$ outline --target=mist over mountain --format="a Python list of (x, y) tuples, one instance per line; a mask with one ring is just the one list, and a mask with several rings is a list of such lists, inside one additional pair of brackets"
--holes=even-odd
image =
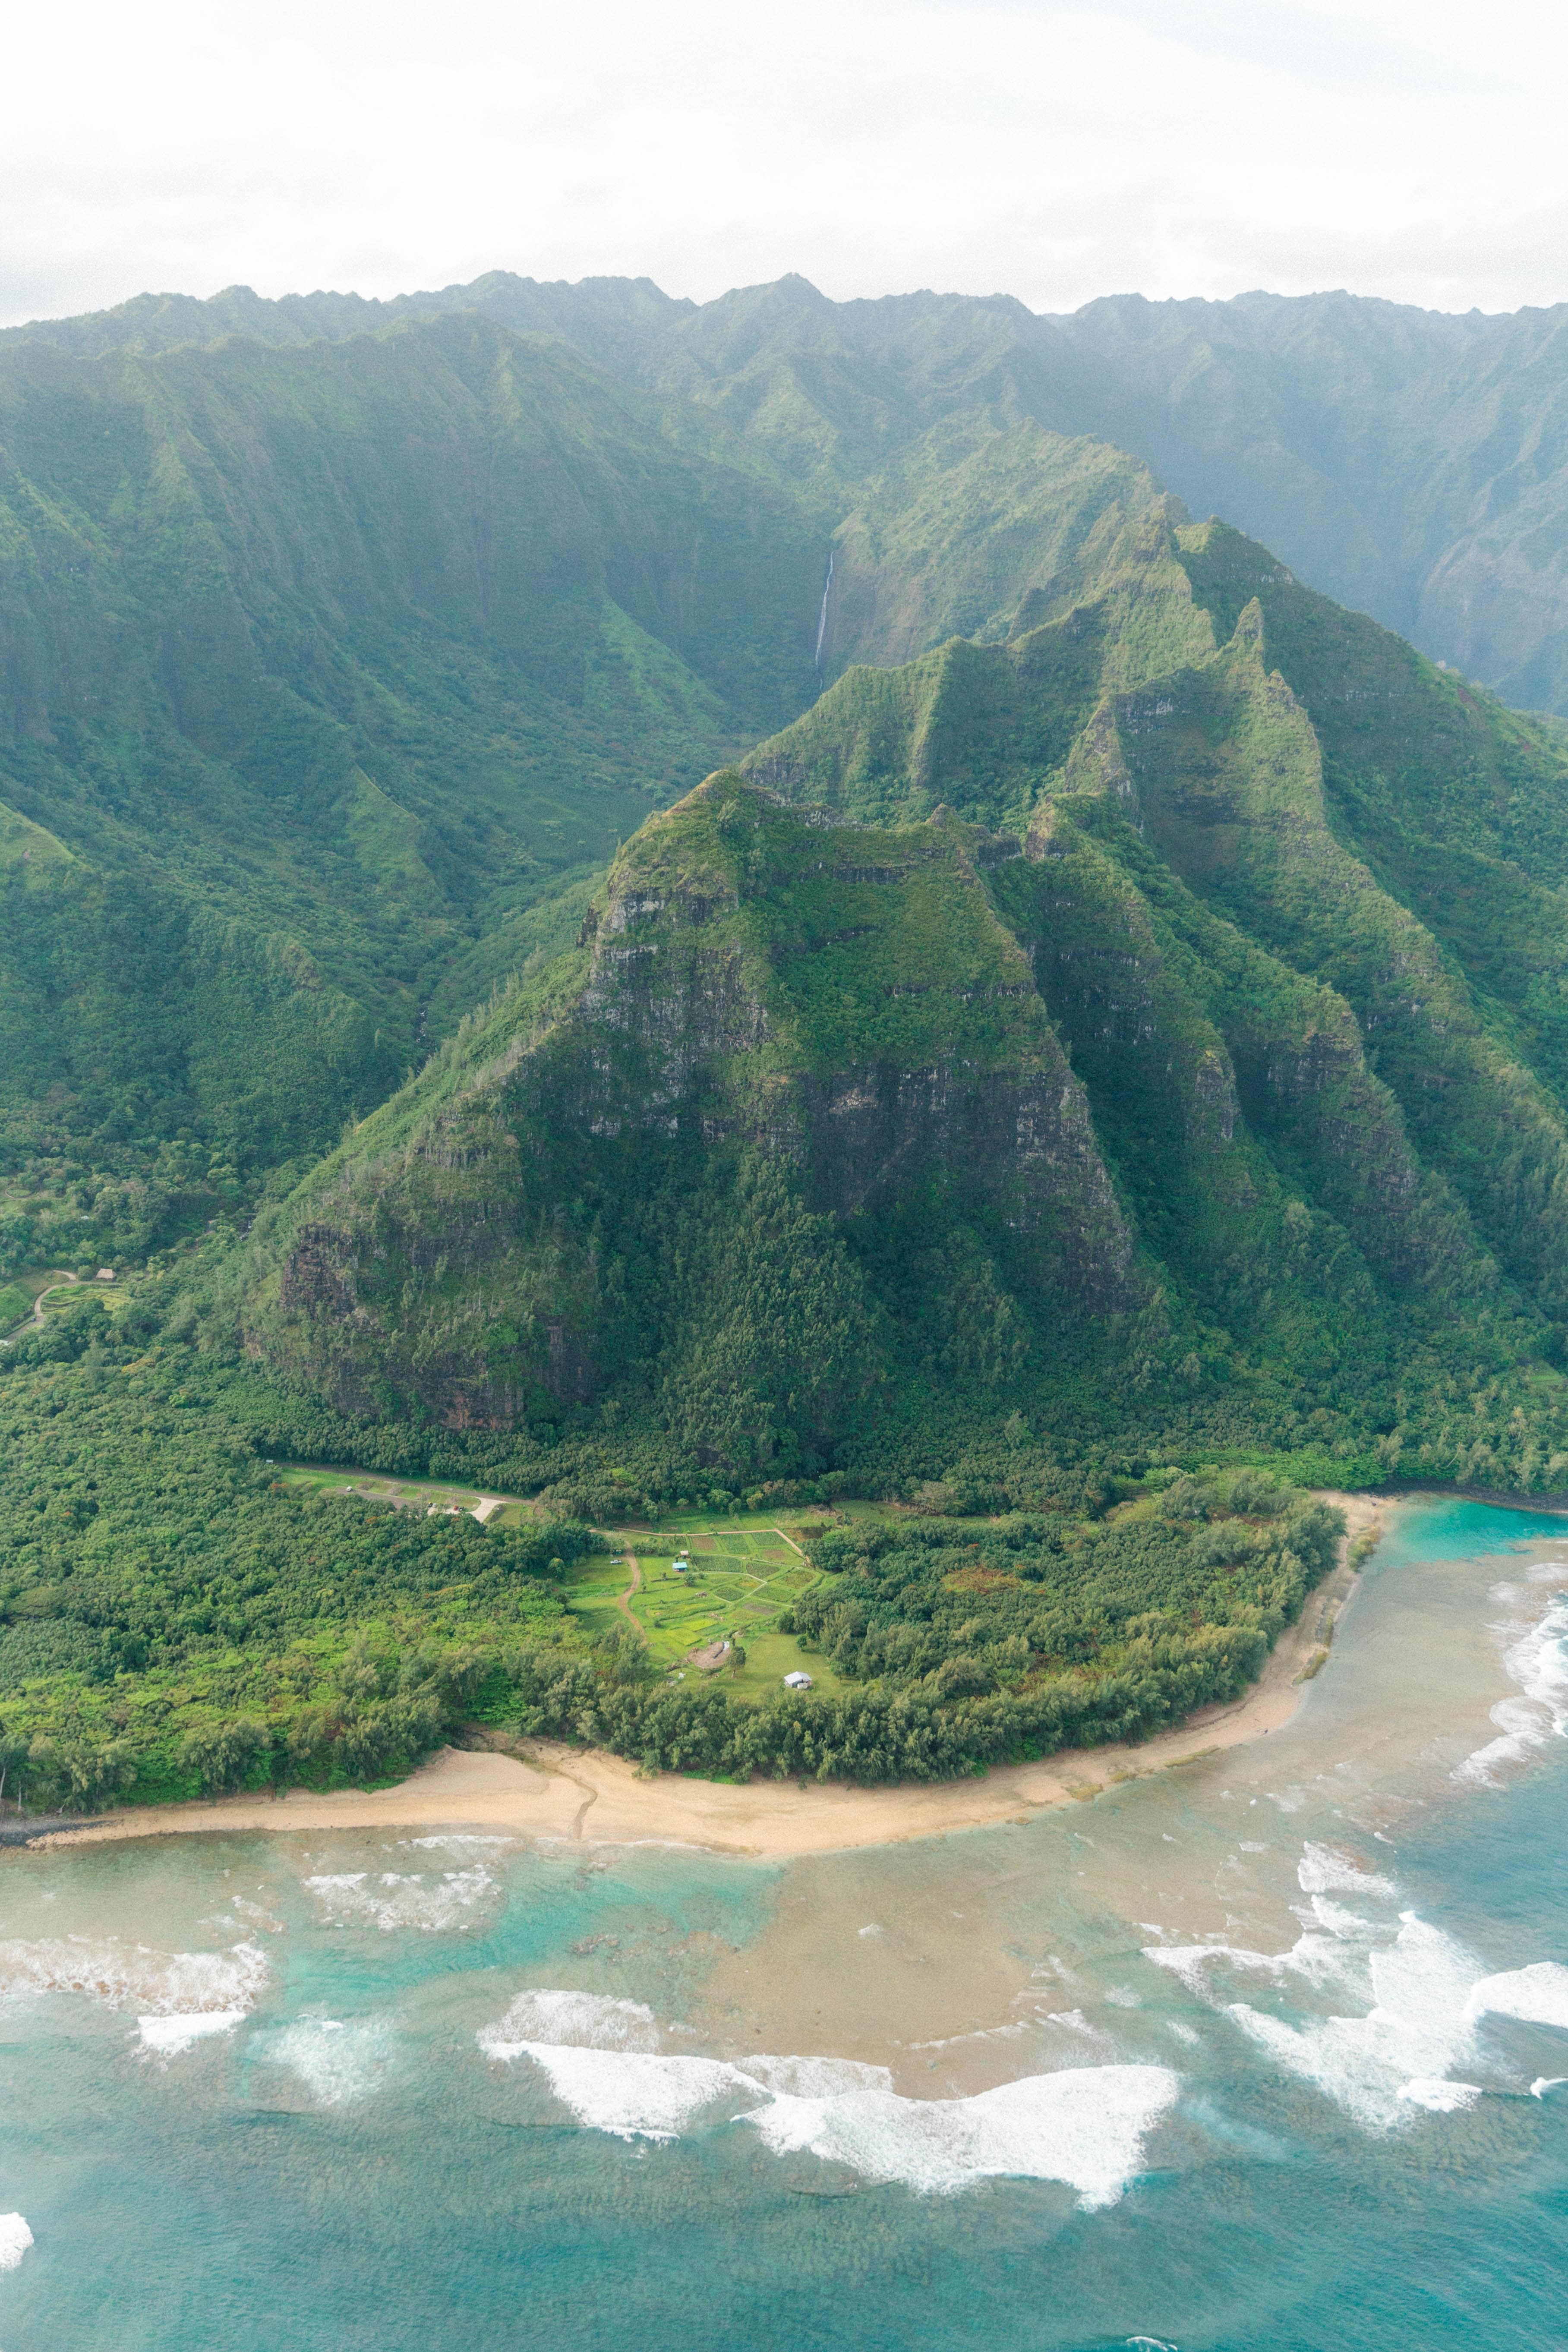
[(148, 353), (236, 333), (276, 346), (358, 335), (392, 324), (468, 309), (511, 327), (562, 337), (620, 381), (699, 402), (759, 443), (796, 479), (838, 482), (880, 466), (936, 424), (1034, 420), (1057, 431), (1102, 437), (1136, 455), (1199, 517), (1215, 511), (1264, 541), (1313, 586), (1375, 617), (1521, 707), (1568, 712), (1568, 641), (1561, 619), (1568, 522), (1568, 305), (1500, 315), (1437, 313), (1347, 293), (1160, 301), (1112, 295), (1067, 315), (1037, 316), (1012, 299), (918, 294), (836, 304), (795, 277), (698, 304), (668, 297), (646, 278), (546, 285), (497, 271), (468, 284), (381, 302), (322, 292), (268, 301), (239, 287), (210, 299), (146, 295), (109, 312), (6, 331), (0, 347), (28, 340), (84, 355), (122, 348)]

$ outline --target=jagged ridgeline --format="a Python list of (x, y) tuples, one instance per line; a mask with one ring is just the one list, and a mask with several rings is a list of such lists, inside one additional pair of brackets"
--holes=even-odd
[(1218, 525), (1193, 527), (1132, 468), (1087, 522), (1058, 593), (1027, 596), (1006, 642), (955, 641), (899, 670), (850, 669), (804, 719), (648, 824), (620, 855), (572, 953), (501, 996), (257, 1231), (241, 1315), (252, 1347), (353, 1413), (525, 1432), (539, 1447), (596, 1440), (607, 1465), (653, 1437), (724, 1484), (826, 1469), (985, 1476), (1041, 1426), (1067, 1444), (1329, 1447), (1453, 1475), (1554, 1475), (1561, 1333), (1568, 1310), (1568, 918), (1563, 765), (1538, 730), (1434, 668), (1385, 631), (1300, 589), (1265, 551)]

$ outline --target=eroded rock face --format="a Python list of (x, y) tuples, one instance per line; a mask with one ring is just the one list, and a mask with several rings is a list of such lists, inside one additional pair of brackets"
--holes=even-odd
[(514, 1039), (437, 1104), (394, 1151), (359, 1154), (296, 1224), (277, 1274), (269, 1352), (295, 1355), (347, 1410), (373, 1410), (377, 1394), (412, 1395), (449, 1425), (508, 1425), (539, 1399), (558, 1405), (592, 1401), (626, 1345), (605, 1266), (636, 1244), (637, 1193), (672, 1185), (700, 1223), (709, 1191), (719, 1218), (737, 1165), (776, 1164), (807, 1212), (828, 1223), (889, 1216), (915, 1186), (937, 1220), (979, 1219), (1006, 1237), (1013, 1279), (1063, 1308), (1095, 1316), (1137, 1303), (1132, 1239), (1099, 1149), (1087, 1101), (1036, 991), (1028, 958), (991, 908), (980, 870), (1005, 864), (995, 843), (947, 822), (876, 834), (794, 808), (733, 776), (714, 780), (630, 845), (584, 936), (581, 978), (525, 1045)]

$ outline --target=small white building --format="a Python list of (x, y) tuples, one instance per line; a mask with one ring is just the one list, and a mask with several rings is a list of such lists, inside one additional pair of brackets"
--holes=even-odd
[(795, 1690), (805, 1690), (813, 1687), (813, 1678), (806, 1673), (801, 1670), (795, 1670), (783, 1676), (783, 1681), (785, 1687)]

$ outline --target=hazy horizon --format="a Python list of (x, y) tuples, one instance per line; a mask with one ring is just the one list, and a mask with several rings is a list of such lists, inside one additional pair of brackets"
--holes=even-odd
[(1568, 206), (1557, 168), (1556, 102), (1568, 27), (1533, 0), (1498, 0), (1479, 45), (1471, 12), (1405, 0), (1319, 0), (1268, 18), (1236, 0), (1121, 0), (1110, 8), (1013, 0), (846, 0), (831, 19), (792, 0), (741, 19), (711, 0), (676, 0), (658, 12), (597, 0), (570, 15), (487, 0), (456, 0), (437, 24), (404, 1), (215, 14), (186, 0), (159, 0), (133, 16), (86, 0), (73, 10), (11, 27), (13, 116), (0, 165), (0, 322), (16, 323), (115, 306), (147, 289), (248, 286), (268, 298), (313, 284), (384, 298), (513, 262), (544, 281), (626, 273), (699, 301), (796, 269), (837, 300), (932, 286), (979, 296), (1005, 288), (1036, 312), (1062, 313), (1114, 289), (1166, 299), (1225, 299), (1264, 285), (1289, 297), (1328, 288), (1447, 312), (1502, 312), (1560, 299)]
[(387, 303), (435, 299), (497, 277), (512, 277), (525, 283), (576, 289), (588, 284), (647, 284), (673, 304), (704, 308), (736, 296), (763, 291), (795, 278), (835, 307), (922, 297), (1016, 302), (1042, 320), (1068, 318), (1101, 301), (1142, 299), (1153, 308), (1199, 303), (1219, 305), (1250, 300), (1310, 301), (1340, 298), (1381, 303), (1433, 316), (1510, 317), (1531, 309), (1549, 310), (1568, 305), (1568, 293), (1552, 304), (1522, 302), (1492, 310), (1476, 303), (1462, 309), (1433, 303), (1409, 303), (1390, 296), (1330, 285), (1290, 292), (1265, 286), (1242, 287), (1228, 294), (1175, 293), (1151, 296), (1131, 286), (1109, 287), (1068, 309), (1038, 309), (1004, 287), (981, 292), (952, 287), (914, 285), (841, 297), (827, 292), (801, 270), (784, 270), (773, 278), (736, 283), (703, 298), (674, 294), (647, 273), (629, 269), (594, 271), (576, 278), (547, 278), (527, 269), (500, 264), (469, 277), (367, 294), (363, 287), (323, 284), (289, 286), (269, 294), (240, 279), (198, 292), (180, 286), (145, 286), (112, 303), (93, 304), (85, 310), (39, 311), (26, 318), (0, 321), (0, 331), (121, 310), (142, 300), (216, 300), (227, 295), (247, 294), (266, 301), (330, 298)]

